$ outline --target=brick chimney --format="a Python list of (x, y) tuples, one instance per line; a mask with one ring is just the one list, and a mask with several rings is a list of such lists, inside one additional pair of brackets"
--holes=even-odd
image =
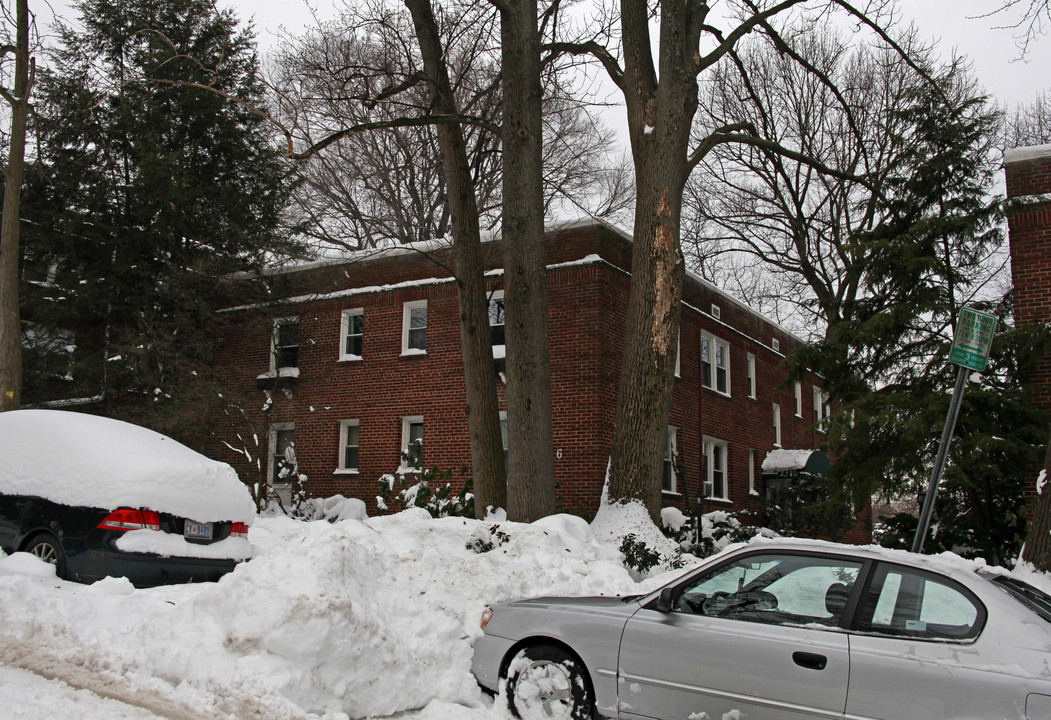
[[(1007, 194), (1009, 199), (1008, 220), (1010, 250), (1014, 293), (1014, 312), (1016, 328), (1043, 322), (1051, 325), (1051, 144), (1009, 150), (1004, 157)], [(1051, 411), (1051, 355), (1047, 355), (1025, 382), (1035, 385), (1035, 399), (1039, 406)], [(1029, 507), (1035, 498), (1035, 487), (1029, 487), (1026, 493)], [(1035, 478), (1039, 471), (1039, 462), (1032, 469), (1031, 476)]]

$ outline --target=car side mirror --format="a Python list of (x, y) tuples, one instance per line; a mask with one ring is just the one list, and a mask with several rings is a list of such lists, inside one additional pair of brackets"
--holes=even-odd
[(659, 597), (654, 601), (653, 608), (657, 611), (663, 613), (667, 613), (671, 612), (677, 599), (675, 589), (673, 588), (665, 588), (661, 590)]

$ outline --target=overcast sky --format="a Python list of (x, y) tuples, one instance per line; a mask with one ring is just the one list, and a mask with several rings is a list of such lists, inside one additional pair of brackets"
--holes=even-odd
[[(905, 19), (916, 23), (922, 36), (937, 41), (942, 54), (948, 58), (954, 49), (973, 60), (976, 73), (990, 94), (1012, 107), (1015, 103), (1031, 101), (1039, 91), (1051, 88), (1051, 36), (1040, 38), (1031, 46), (1027, 61), (1018, 60), (1019, 53), (1012, 30), (995, 28), (1017, 20), (1017, 15), (988, 18), (977, 17), (1000, 4), (998, 0), (901, 0), (900, 5)], [(282, 26), (296, 33), (312, 20), (305, 0), (219, 0), (220, 6), (233, 6), (243, 19), (254, 18), (263, 47), (274, 41), (274, 35)], [(333, 15), (334, 0), (309, 0), (323, 18)]]

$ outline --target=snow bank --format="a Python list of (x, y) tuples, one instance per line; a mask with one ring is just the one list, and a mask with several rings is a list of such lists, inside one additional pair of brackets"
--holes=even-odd
[(252, 524), (256, 509), (249, 493), (229, 465), (209, 459), (170, 438), (141, 427), (110, 419), (72, 412), (52, 410), (19, 410), (0, 414), (0, 492), (42, 497), (61, 504), (111, 509), (122, 506), (153, 509), (204, 522), (217, 521), (238, 521)]
[[(0, 558), (0, 647), (44, 653), (54, 662), (77, 663), (97, 675), (114, 678), (194, 709), (203, 718), (364, 718), (420, 709), (420, 717), (507, 717), (482, 696), (470, 672), (473, 639), (480, 635), (479, 618), (487, 603), (519, 597), (556, 594), (615, 595), (641, 591), (620, 563), (620, 552), (599, 542), (586, 522), (568, 514), (549, 517), (530, 525), (449, 518), (434, 520), (422, 509), (411, 509), (396, 515), (359, 520), (301, 522), (282, 517), (260, 517), (249, 533), (256, 555), (216, 583), (135, 590), (119, 579), (84, 587), (23, 572), (27, 558)], [(491, 537), (493, 549), (479, 553), (467, 548), (473, 537)]]

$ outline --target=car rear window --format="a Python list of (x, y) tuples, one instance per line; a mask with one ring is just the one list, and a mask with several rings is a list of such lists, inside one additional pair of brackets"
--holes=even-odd
[(1051, 595), (1044, 592), (1016, 578), (999, 575), (986, 575), (993, 583), (1007, 592), (1035, 612), (1047, 622), (1051, 622)]

